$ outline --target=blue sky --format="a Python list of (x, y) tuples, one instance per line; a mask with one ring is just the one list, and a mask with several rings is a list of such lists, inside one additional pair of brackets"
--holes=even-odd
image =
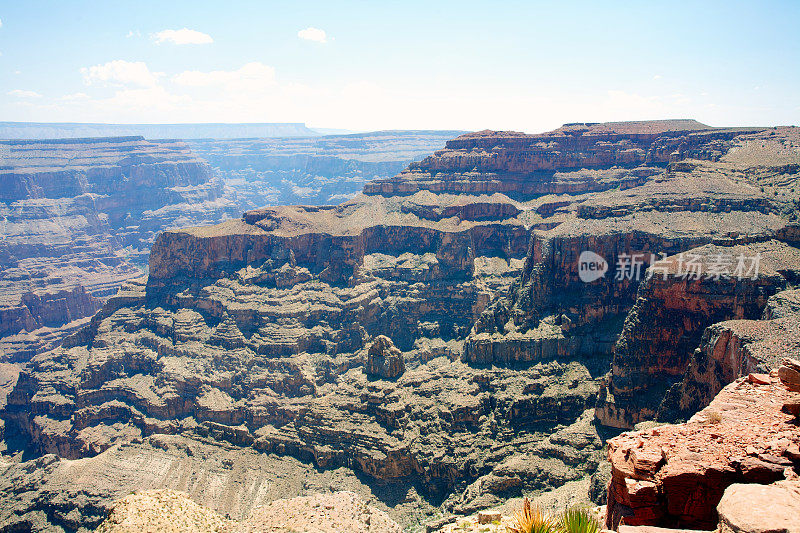
[(60, 2), (1, 0), (0, 13), (0, 120), (103, 122), (304, 122), (312, 126), (358, 130), (387, 129), (509, 129), (533, 132), (549, 130), (565, 122), (691, 117), (714, 126), (800, 124), (800, 2), (480, 2), (412, 1), (394, 2), (84, 1)]

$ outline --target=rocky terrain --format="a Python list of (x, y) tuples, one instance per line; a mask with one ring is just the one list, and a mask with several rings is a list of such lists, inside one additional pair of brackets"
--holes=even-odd
[[(601, 501), (607, 476), (614, 480), (607, 498), (613, 515), (624, 521), (617, 490), (621, 466), (610, 443), (610, 470), (602, 446), (611, 433), (652, 418), (678, 420), (684, 412), (704, 408), (716, 391), (748, 372), (773, 370), (779, 359), (770, 346), (796, 346), (794, 285), (800, 268), (797, 182), (800, 175), (800, 134), (796, 128), (710, 128), (691, 120), (640, 123), (574, 124), (538, 136), (504, 131), (466, 134), (392, 178), (369, 181), (361, 195), (335, 206), (275, 206), (256, 209), (218, 225), (163, 231), (152, 246), (147, 277), (129, 280), (84, 327), (55, 350), (35, 355), (17, 380), (2, 413), (9, 452), (19, 461), (7, 467), (16, 480), (1, 491), (9, 525), (35, 517), (39, 528), (93, 527), (118, 496), (80, 484), (65, 500), (69, 523), (44, 494), (65, 477), (66, 464), (93, 461), (103, 478), (126, 490), (169, 487), (201, 495), (219, 488), (224, 482), (194, 476), (191, 491), (168, 477), (124, 478), (118, 465), (134, 464), (142, 449), (169, 439), (305, 466), (309, 479), (340, 470), (350, 472), (393, 518), (409, 530), (445, 515), (466, 515), (516, 499), (574, 485)], [(274, 482), (268, 472), (259, 482), (229, 471), (225, 479), (239, 487), (211, 505), (220, 514), (251, 509), (254, 492)], [(791, 447), (797, 428), (769, 401), (763, 434)], [(658, 496), (648, 523), (669, 526), (676, 513)], [(757, 385), (784, 402), (783, 385), (771, 378)], [(294, 486), (284, 496), (306, 496), (319, 490)], [(716, 524), (713, 509), (695, 523)], [(720, 440), (709, 430), (707, 448)], [(173, 452), (192, 461), (194, 452)], [(730, 483), (754, 479), (733, 476)]]
[(0, 259), (0, 360), (14, 363), (25, 362), (33, 355), (56, 346), (64, 336), (80, 329), (124, 280), (141, 276), (150, 246), (158, 232), (165, 228), (197, 223), (213, 223), (236, 214), (236, 207), (223, 196), (222, 184), (213, 178), (208, 165), (191, 154), (186, 145), (176, 141), (147, 141), (139, 137), (26, 141), (0, 141), (0, 209), (3, 219)]
[(459, 131), (381, 131), (361, 134), (267, 138), (222, 139), (218, 138), (194, 139), (188, 142), (194, 153), (209, 162), (213, 169), (235, 193), (236, 201), (243, 211), (268, 205), (305, 204), (336, 204), (354, 197), (369, 180), (391, 177), (403, 170), (410, 162), (419, 160), (444, 146), (445, 142), (463, 133)]
[[(248, 208), (313, 196), (307, 187), (316, 183), (318, 198), (322, 202), (337, 194), (354, 194), (368, 178), (393, 175), (414, 159), (442, 146), (455, 132), (385, 132), (367, 135), (308, 137), (312, 130), (285, 131), (303, 138), (192, 141), (190, 145), (176, 141), (146, 141), (140, 137), (83, 139), (19, 140), (0, 142), (0, 207), (3, 217), (3, 240), (0, 244), (0, 361), (23, 363), (36, 354), (56, 347), (65, 336), (80, 329), (124, 280), (140, 276), (147, 265), (149, 250), (157, 233), (164, 229), (215, 223), (239, 215)], [(275, 133), (284, 129), (257, 129), (263, 125), (243, 125), (238, 129), (221, 125), (192, 125), (195, 130), (167, 125), (149, 129), (143, 126), (85, 125), (37, 125), (13, 123), (3, 133), (33, 133), (28, 127), (47, 126), (49, 131), (65, 135), (133, 132), (196, 135), (199, 130), (208, 135)], [(198, 151), (214, 163), (214, 169), (198, 156)], [(1, 388), (0, 405), (4, 404), (7, 388)]]
[[(695, 415), (685, 424), (660, 426), (653, 429), (624, 434), (609, 441), (608, 452), (612, 467), (612, 480), (608, 490), (608, 512), (606, 525), (616, 528), (621, 520), (630, 525), (654, 524), (703, 530), (713, 529), (719, 522), (717, 507), (729, 485), (750, 483), (767, 484), (787, 479), (798, 480), (796, 470), (800, 465), (800, 433), (797, 429), (800, 411), (800, 396), (774, 374), (751, 374), (726, 386), (709, 405)], [(780, 515), (778, 508), (773, 508), (774, 515)]]
[(345, 531), (355, 533), (400, 533), (403, 529), (382, 511), (368, 505), (354, 493), (344, 492), (276, 500), (255, 509), (247, 519), (240, 521), (226, 519), (210, 510), (200, 507), (184, 493), (167, 490), (155, 490), (131, 494), (116, 503), (108, 517), (96, 531), (104, 533), (168, 532), (189, 531), (201, 533), (233, 532), (248, 533), (283, 532), (310, 533), (339, 533)]

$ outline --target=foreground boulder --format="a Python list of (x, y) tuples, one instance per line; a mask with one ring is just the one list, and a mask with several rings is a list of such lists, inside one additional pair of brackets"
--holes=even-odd
[(795, 479), (790, 481), (781, 481), (770, 485), (742, 484), (731, 485), (725, 492), (717, 508), (719, 515), (719, 533), (800, 533), (800, 481)]
[(612, 479), (608, 489), (607, 527), (615, 528), (620, 524), (713, 529), (718, 524), (717, 507), (727, 487), (737, 483), (771, 483), (793, 475), (800, 465), (800, 437), (794, 416), (783, 411), (782, 406), (792, 394), (775, 374), (742, 378), (725, 387), (710, 405), (684, 424), (659, 426), (648, 430), (624, 433), (608, 442), (608, 455), (612, 465)]

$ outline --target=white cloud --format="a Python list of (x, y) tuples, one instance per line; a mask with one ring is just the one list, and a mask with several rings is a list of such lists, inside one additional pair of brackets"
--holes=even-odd
[(77, 93), (68, 94), (61, 97), (62, 100), (68, 101), (81, 100), (85, 100), (91, 98), (85, 93), (81, 92), (77, 92)]
[(143, 87), (155, 87), (158, 83), (157, 77), (156, 73), (152, 73), (144, 62), (131, 62), (123, 60), (114, 60), (101, 65), (81, 68), (81, 72), (83, 76), (86, 85), (109, 85), (113, 86), (132, 85)]
[(0, 27), (2, 27), (2, 19), (0, 19)]
[(249, 93), (262, 91), (276, 84), (274, 67), (258, 62), (250, 62), (238, 69), (227, 71), (184, 71), (174, 76), (172, 80), (175, 84), (190, 87), (220, 87), (233, 92), (245, 92)]
[(308, 27), (308, 28), (298, 31), (297, 36), (302, 39), (313, 41), (321, 43), (327, 43), (327, 36), (325, 31), (314, 27)]
[(178, 30), (164, 30), (156, 33), (152, 36), (156, 44), (161, 44), (166, 42), (170, 42), (177, 45), (198, 44), (209, 44), (214, 42), (210, 35), (194, 30), (185, 28)]
[(141, 32), (138, 30), (135, 31), (131, 30), (130, 29), (126, 36), (128, 38), (137, 37), (141, 37)]
[(663, 76), (659, 74), (657, 74), (653, 76), (653, 80), (659, 80), (663, 78)]
[(7, 95), (14, 97), (21, 98), (40, 98), (43, 96), (39, 93), (34, 91), (26, 90), (16, 89), (8, 92)]

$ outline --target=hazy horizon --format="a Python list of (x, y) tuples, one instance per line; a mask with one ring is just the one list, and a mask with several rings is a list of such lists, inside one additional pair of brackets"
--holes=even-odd
[(800, 124), (800, 105), (796, 89), (800, 80), (800, 41), (795, 26), (800, 17), (800, 4), (778, 0), (754, 5), (739, 2), (694, 4), (681, 2), (659, 5), (576, 2), (556, 6), (544, 3), (409, 2), (398, 4), (307, 2), (302, 10), (274, 3), (234, 2), (225, 5), (192, 2), (116, 4), (93, 1), (66, 3), (35, 1), (0, 5), (0, 120), (20, 122), (67, 122), (115, 124), (304, 123), (311, 129), (341, 129), (355, 132), (399, 129), (548, 131), (564, 123), (691, 118), (712, 126)]

